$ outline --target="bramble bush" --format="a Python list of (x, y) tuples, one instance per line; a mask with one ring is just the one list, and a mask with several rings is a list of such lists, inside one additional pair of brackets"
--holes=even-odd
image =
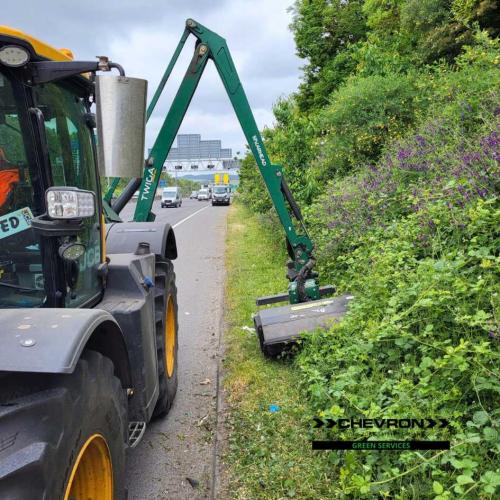
[(340, 491), (373, 498), (377, 493), (399, 498), (432, 498), (433, 482), (442, 495), (438, 499), (448, 498), (444, 491), (462, 495), (477, 490), (467, 498), (479, 498), (479, 493), (491, 495), (500, 483), (498, 467), (500, 408), (499, 404), (498, 351), (500, 332), (498, 327), (499, 285), (499, 238), (494, 236), (500, 224), (500, 213), (497, 196), (476, 197), (463, 207), (450, 208), (445, 200), (434, 201), (419, 210), (383, 227), (372, 228), (359, 237), (357, 249), (334, 258), (344, 270), (336, 275), (339, 289), (352, 291), (355, 297), (347, 318), (328, 332), (319, 332), (309, 338), (297, 359), (304, 376), (304, 383), (315, 413), (327, 417), (445, 418), (451, 422), (451, 428), (404, 434), (378, 433), (377, 439), (451, 439), (452, 452), (441, 452), (386, 454), (365, 451), (362, 460), (339, 456)]
[[(448, 208), (460, 207), (477, 197), (483, 198), (495, 194), (498, 189), (500, 116), (500, 75), (493, 56), (485, 63), (481, 55), (481, 62), (465, 66), (462, 71), (431, 80), (426, 84), (434, 90), (433, 104), (420, 119), (420, 123), (403, 138), (391, 141), (380, 161), (357, 170), (355, 174), (341, 179), (337, 178), (313, 206), (306, 209), (308, 223), (317, 242), (321, 269), (331, 280), (346, 267), (338, 268), (333, 256), (347, 253), (359, 246), (359, 238), (369, 229), (384, 226), (399, 218), (418, 211), (432, 200), (445, 200)], [(485, 78), (475, 78), (479, 70)], [(470, 50), (467, 59), (473, 58)]]
[[(340, 478), (337, 493), (369, 498), (379, 495), (394, 498), (492, 498), (500, 486), (498, 465), (500, 410), (499, 352), (500, 260), (500, 206), (498, 197), (500, 173), (500, 76), (493, 63), (482, 66), (484, 79), (473, 78), (477, 67), (467, 67), (456, 77), (442, 76), (432, 108), (413, 132), (389, 144), (380, 161), (334, 183), (308, 211), (307, 218), (320, 251), (318, 255), (322, 276), (334, 282), (340, 290), (353, 292), (355, 300), (346, 319), (328, 332), (317, 332), (306, 341), (297, 359), (314, 412), (325, 417), (347, 417), (446, 418), (452, 423), (449, 429), (415, 430), (403, 434), (371, 431), (379, 438), (451, 440), (451, 452), (397, 453), (364, 452), (362, 461), (350, 452), (335, 459)], [(350, 438), (361, 438), (354, 430)]]
[[(500, 43), (498, 39), (498, 13), (491, 1), (445, 0), (383, 2), (376, 0), (352, 3), (349, 20), (359, 14), (360, 36), (352, 42), (333, 37), (321, 12), (326, 0), (297, 1), (296, 9), (299, 50), (310, 58), (299, 93), (280, 104), (281, 118), (276, 129), (266, 131), (266, 145), (284, 166), (289, 183), (295, 188), (316, 248), (320, 277), (355, 296), (345, 320), (326, 331), (318, 331), (305, 339), (295, 361), (313, 414), (328, 418), (444, 418), (451, 422), (448, 428), (400, 430), (354, 429), (341, 437), (359, 439), (374, 435), (379, 439), (451, 440), (451, 451), (405, 452), (346, 452), (328, 456), (337, 479), (330, 485), (333, 498), (452, 499), (496, 498), (500, 489), (499, 451), (500, 397), (499, 353), (500, 259)], [(358, 64), (349, 66), (351, 74), (328, 74), (336, 67), (327, 61), (349, 53)], [(333, 437), (331, 429), (315, 430), (315, 438)], [(243, 179), (242, 198), (251, 205), (254, 198), (248, 197)], [(334, 2), (337, 14), (344, 15), (343, 2)], [(323, 32), (321, 43), (313, 45)], [(261, 213), (270, 208), (259, 205)]]

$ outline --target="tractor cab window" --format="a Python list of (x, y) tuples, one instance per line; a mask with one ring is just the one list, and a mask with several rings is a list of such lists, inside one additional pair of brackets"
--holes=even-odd
[(45, 297), (40, 250), (30, 226), (31, 217), (40, 215), (42, 205), (39, 193), (41, 189), (35, 189), (34, 183), (37, 179), (36, 170), (32, 170), (27, 159), (26, 137), (28, 133), (25, 115), (21, 114), (25, 106), (19, 85), (12, 80), (7, 73), (0, 72), (0, 308), (17, 307), (38, 307), (42, 305)]
[[(91, 139), (91, 131), (85, 121), (86, 110), (81, 98), (65, 87), (55, 84), (40, 85), (35, 90), (35, 99), (44, 116), (53, 185), (76, 187), (97, 193), (97, 174)], [(78, 263), (78, 277), (76, 285), (66, 298), (66, 307), (77, 307), (87, 302), (97, 295), (101, 290), (97, 272), (101, 257), (100, 226), (99, 213), (92, 219), (85, 219), (84, 228), (78, 238), (78, 242), (85, 244), (86, 250)]]

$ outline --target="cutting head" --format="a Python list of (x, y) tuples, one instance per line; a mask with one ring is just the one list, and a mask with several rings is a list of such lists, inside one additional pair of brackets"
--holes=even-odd
[(302, 303), (264, 309), (258, 312), (254, 317), (254, 322), (257, 334), (259, 338), (261, 349), (266, 356), (276, 357), (289, 347), (306, 332), (319, 328), (326, 328), (333, 322), (338, 321), (345, 315), (349, 302), (353, 299), (353, 295), (344, 295), (339, 297), (324, 299)]

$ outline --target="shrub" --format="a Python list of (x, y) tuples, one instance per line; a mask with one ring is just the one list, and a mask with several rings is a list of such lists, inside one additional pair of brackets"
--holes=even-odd
[(320, 113), (317, 121), (318, 127), (322, 132), (320, 156), (319, 160), (322, 179), (327, 179), (335, 175), (348, 173), (368, 162), (376, 162), (386, 141), (399, 136), (402, 130), (413, 122), (415, 114), (415, 86), (412, 78), (404, 75), (393, 75), (390, 79), (377, 75), (351, 80), (331, 96), (331, 104)]
[[(450, 439), (453, 448), (448, 452), (382, 454), (365, 451), (362, 460), (349, 453), (334, 462), (339, 468), (338, 493), (355, 497), (428, 498), (492, 498), (500, 484), (498, 469), (500, 409), (500, 389), (498, 367), (500, 284), (499, 189), (500, 167), (500, 76), (496, 68), (496, 47), (482, 48), (467, 49), (453, 74), (438, 67), (426, 84), (434, 98), (415, 130), (391, 142), (380, 160), (333, 184), (307, 214), (315, 240), (321, 250), (318, 255), (323, 277), (331, 279), (339, 290), (353, 292), (355, 299), (345, 320), (327, 332), (318, 332), (308, 338), (297, 360), (314, 412), (326, 417), (446, 418), (452, 423), (448, 429), (414, 430), (407, 433), (372, 431), (380, 439)], [(353, 431), (350, 438), (361, 437)]]

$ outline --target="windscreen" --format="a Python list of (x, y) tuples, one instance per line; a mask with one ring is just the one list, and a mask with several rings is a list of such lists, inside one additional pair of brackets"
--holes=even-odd
[(41, 305), (45, 296), (40, 249), (31, 227), (32, 216), (40, 215), (35, 207), (41, 207), (41, 201), (35, 198), (35, 190), (33, 184), (36, 174), (30, 170), (26, 152), (26, 143), (27, 131), (23, 124), (22, 110), (24, 105), (22, 98), (14, 96), (16, 89), (7, 74), (0, 72), (0, 308), (21, 307), (36, 307)]
[(219, 186), (214, 188), (214, 193), (217, 194), (222, 194), (227, 193), (227, 188), (225, 187)]

